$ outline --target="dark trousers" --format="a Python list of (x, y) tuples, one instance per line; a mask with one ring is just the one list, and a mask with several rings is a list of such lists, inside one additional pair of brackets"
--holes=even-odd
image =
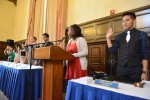
[(136, 82), (140, 82), (141, 81), (142, 67), (140, 66), (133, 67), (129, 67), (125, 64), (124, 66), (117, 66), (117, 79), (122, 80), (126, 80), (132, 83)]

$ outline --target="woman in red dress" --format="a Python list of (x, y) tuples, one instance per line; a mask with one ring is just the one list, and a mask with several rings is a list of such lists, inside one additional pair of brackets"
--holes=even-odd
[(82, 33), (81, 34), (81, 29), (78, 25), (74, 24), (75, 25), (71, 25), (68, 30), (68, 35), (70, 38), (69, 42), (68, 40), (67, 48), (67, 52), (71, 53), (75, 58), (74, 60), (68, 60), (67, 63), (66, 78), (65, 76), (66, 80), (75, 79), (86, 76), (87, 74), (87, 61), (86, 57), (88, 54), (88, 49), (86, 40), (84, 39)]

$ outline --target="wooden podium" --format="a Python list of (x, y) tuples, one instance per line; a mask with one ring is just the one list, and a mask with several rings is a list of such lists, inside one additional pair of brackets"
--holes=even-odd
[(47, 47), (39, 48), (34, 48), (33, 51), (32, 55), (33, 59), (42, 59), (44, 61), (43, 66), (43, 74), (42, 91), (42, 100), (61, 100), (63, 99), (62, 95), (63, 93), (62, 89), (63, 81), (62, 83), (63, 79), (63, 60), (69, 60), (74, 59), (74, 56), (73, 56), (67, 52), (63, 49), (57, 46), (51, 46)]

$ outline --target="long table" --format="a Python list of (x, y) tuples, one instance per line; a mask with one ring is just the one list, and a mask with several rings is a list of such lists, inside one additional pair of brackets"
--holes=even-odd
[[(26, 64), (15, 63), (11, 62), (0, 61), (0, 90), (7, 96), (9, 100), (29, 100), (31, 97), (31, 100), (38, 100), (38, 98), (41, 98), (42, 94), (42, 66), (32, 66), (31, 73), (33, 74), (30, 74), (30, 66)], [(29, 91), (32, 90), (31, 92)]]
[(112, 88), (100, 85), (94, 84), (94, 81), (88, 85), (87, 80), (90, 77), (83, 77), (83, 78), (72, 80), (71, 79), (68, 83), (66, 96), (65, 100), (150, 100), (150, 82), (148, 81), (143, 81), (147, 84), (144, 85), (144, 88), (140, 88), (133, 86), (135, 85), (123, 83), (119, 83), (119, 88), (117, 89)]

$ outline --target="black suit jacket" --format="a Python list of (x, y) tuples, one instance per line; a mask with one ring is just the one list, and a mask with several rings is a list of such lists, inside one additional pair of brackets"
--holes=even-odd
[(44, 47), (52, 45), (55, 45), (51, 42), (49, 41), (45, 43), (41, 46)]

